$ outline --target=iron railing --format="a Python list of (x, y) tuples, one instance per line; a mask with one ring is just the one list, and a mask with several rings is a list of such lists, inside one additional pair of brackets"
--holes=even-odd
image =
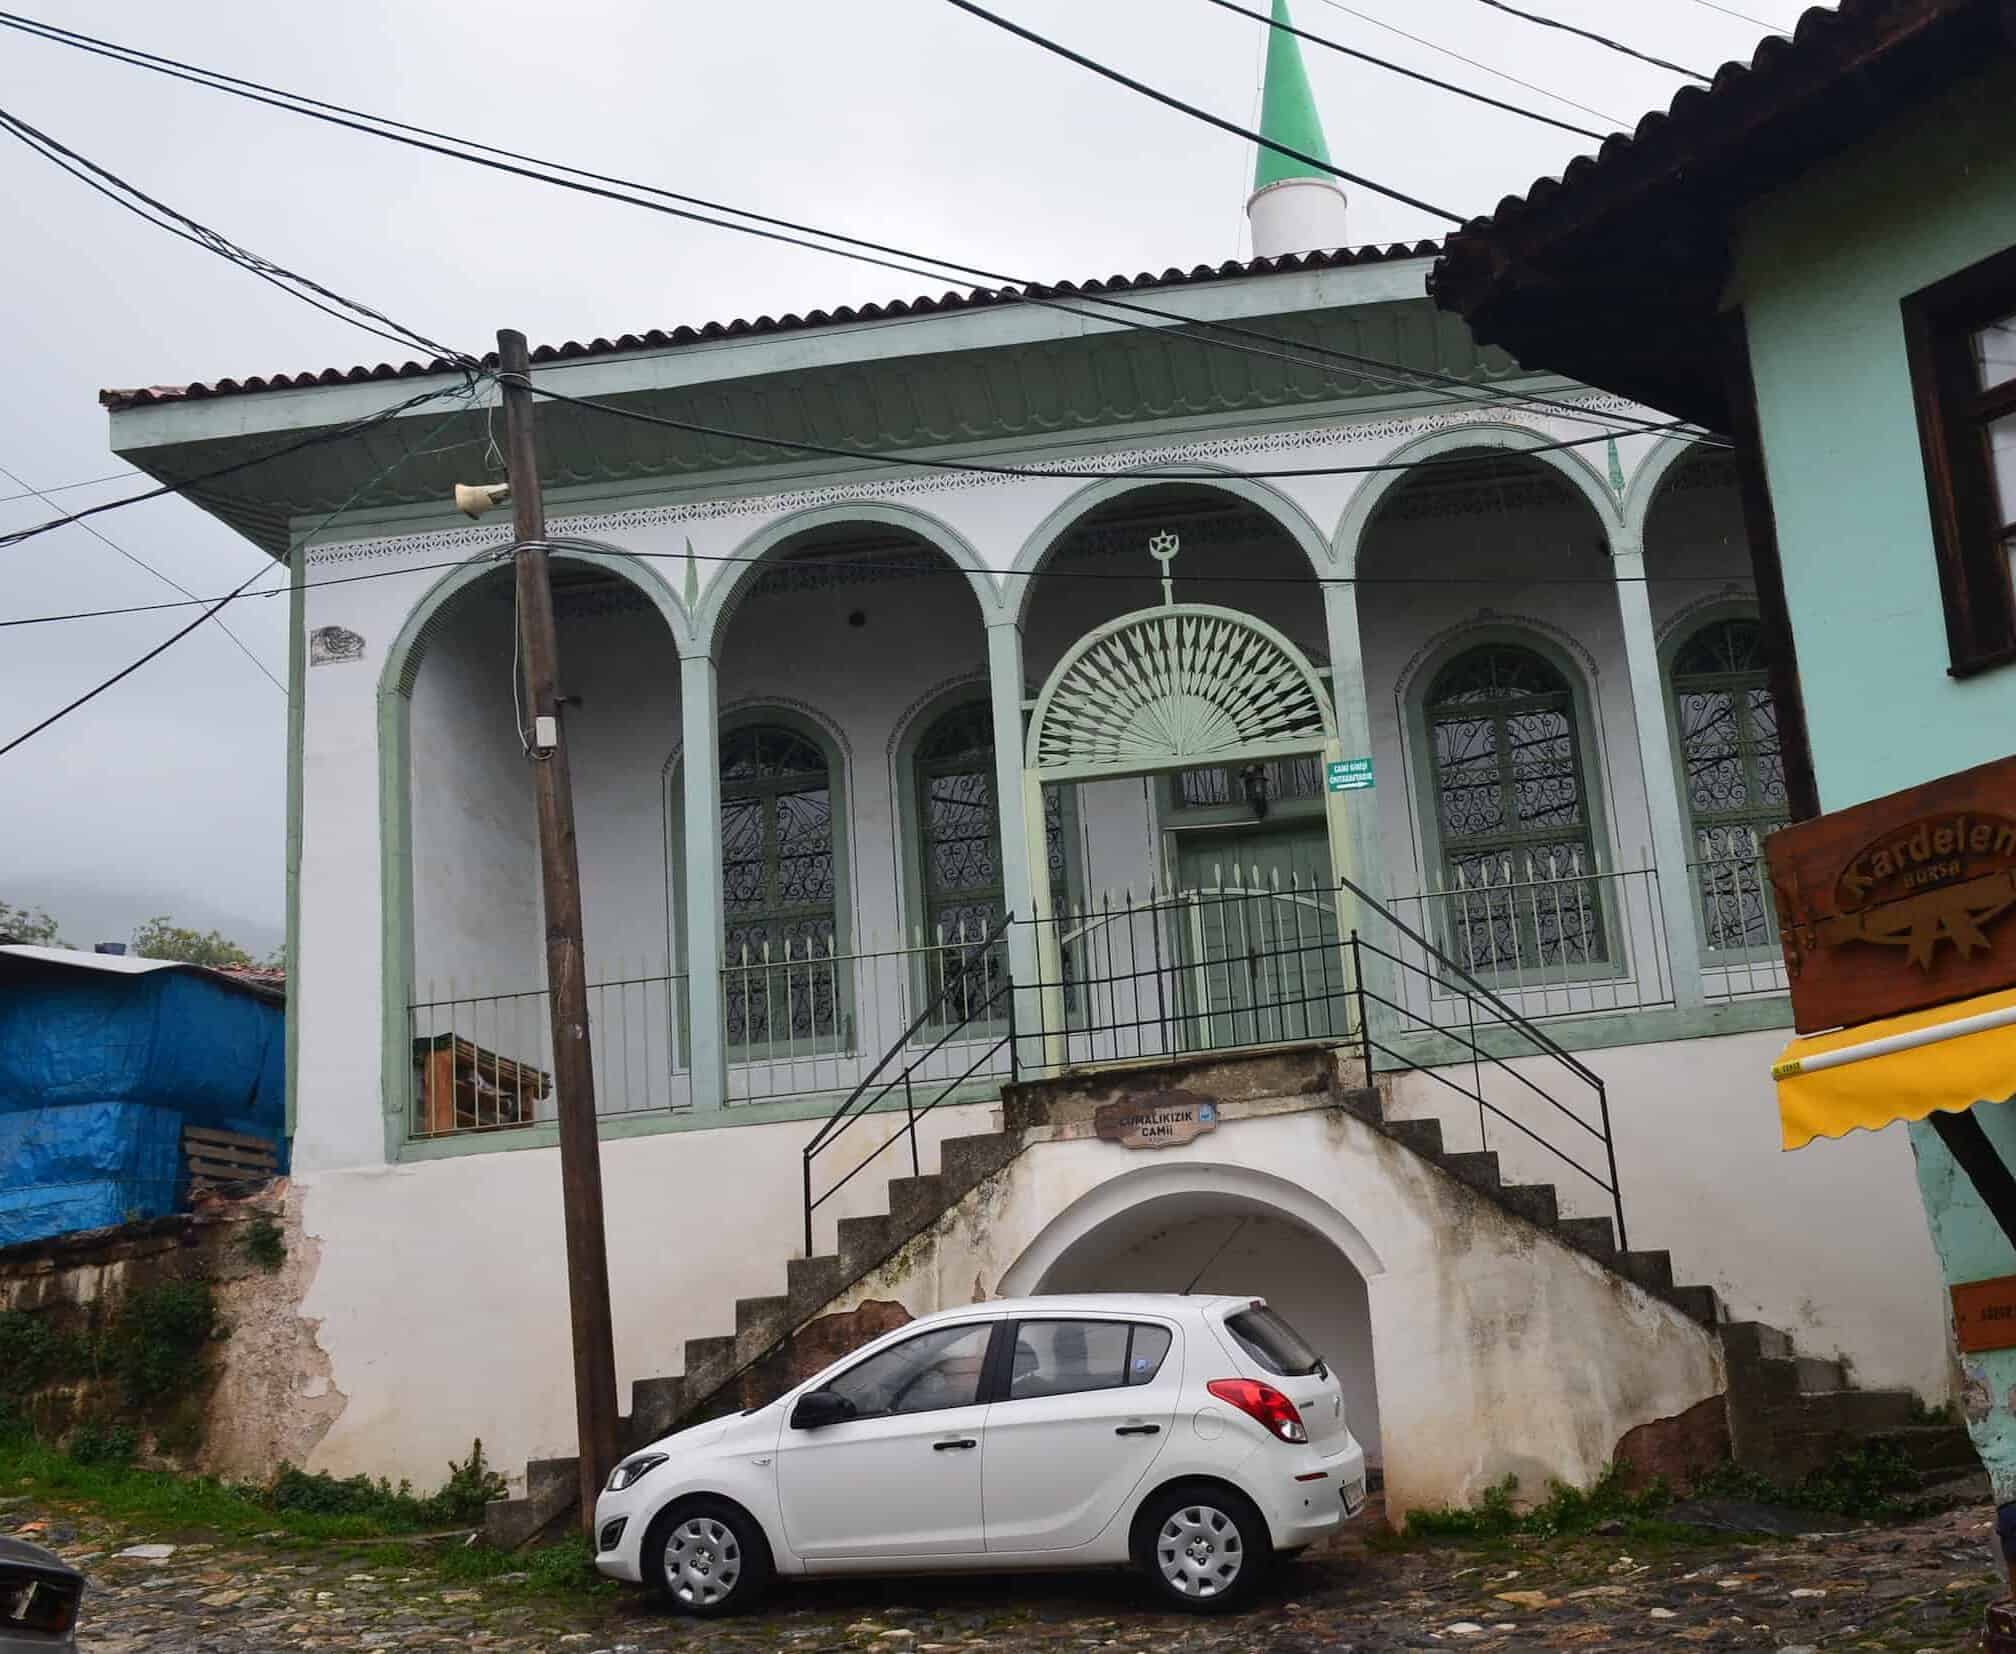
[[(1009, 1079), (1016, 1075), (1016, 997), (1001, 945), (1009, 919), (1005, 917), (989, 928), (971, 952), (968, 968), (943, 971), (934, 994), (802, 1150), (805, 1257), (812, 1257), (814, 1214), (894, 1145), (907, 1137), (913, 1177), (922, 1173), (917, 1124), (976, 1079), (993, 1071), (1005, 1060)], [(901, 1096), (905, 1123), (815, 1196), (815, 1163), (860, 1121)], [(919, 1106), (919, 1086), (930, 1092)]]
[[(409, 1135), (423, 1139), (530, 1126), (555, 1118), (549, 993), (543, 989), (480, 996), (458, 995), (451, 986), (409, 1006), (410, 1091), (408, 1107)], [(588, 988), (597, 1116), (603, 1118), (690, 1107), (690, 1084), (675, 1032), (686, 980), (678, 975), (619, 977)]]
[[(952, 984), (926, 1006), (804, 1148), (804, 1234), (810, 1257), (815, 1213), (896, 1143), (907, 1140), (913, 1176), (922, 1174), (917, 1124), (969, 1080), (1006, 1062), (1009, 1078), (1028, 1079), (1088, 1065), (1313, 1041), (1357, 1048), (1368, 1074), (1413, 1072), (1462, 1096), (1476, 1109), (1480, 1148), (1489, 1148), (1494, 1125), (1537, 1147), (1601, 1192), (1625, 1244), (1624, 1219), (1605, 1083), (1520, 1010), (1428, 937), (1347, 880), (1319, 886), (1249, 870), (1221, 888), (1111, 898), (1032, 920), (1013, 920), (1038, 962), (1034, 979), (1017, 981), (1005, 965), (989, 968), (985, 989), (956, 1020), (938, 1015)], [(838, 1178), (815, 1194), (815, 1164), (867, 1116), (902, 1097), (903, 1123)], [(935, 1061), (930, 1094), (919, 1106), (919, 1076)], [(964, 1063), (943, 1063), (940, 1054), (955, 1047)]]

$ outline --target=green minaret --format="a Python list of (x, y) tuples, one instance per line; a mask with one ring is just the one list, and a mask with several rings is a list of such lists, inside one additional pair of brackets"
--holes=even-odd
[[(1319, 167), (1263, 146), (1259, 151), (1248, 213), (1256, 258), (1332, 249), (1346, 245), (1346, 199), (1333, 176)], [(1302, 56), (1300, 39), (1284, 27), (1269, 30), (1260, 130), (1265, 137), (1326, 162), (1331, 159)], [(1289, 24), (1288, 0), (1271, 0), (1274, 24)]]
[[(1300, 38), (1278, 26), (1269, 32), (1260, 128), (1264, 136), (1327, 161), (1331, 159), (1302, 56)], [(1289, 178), (1314, 178), (1335, 182), (1319, 169), (1263, 146), (1259, 151), (1254, 182), (1255, 192)], [(1272, 0), (1272, 17), (1275, 24), (1291, 23), (1287, 0)]]

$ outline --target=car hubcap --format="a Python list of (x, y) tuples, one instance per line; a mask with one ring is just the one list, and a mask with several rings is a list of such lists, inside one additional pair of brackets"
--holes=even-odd
[(1238, 1577), (1243, 1561), (1243, 1543), (1237, 1524), (1225, 1513), (1207, 1505), (1190, 1505), (1171, 1514), (1158, 1535), (1157, 1556), (1161, 1576), (1170, 1587), (1186, 1597), (1205, 1598), (1222, 1595)]
[(666, 1580), (677, 1599), (699, 1607), (720, 1603), (735, 1589), (742, 1572), (742, 1559), (735, 1534), (720, 1521), (710, 1518), (693, 1518), (678, 1526), (667, 1541), (664, 1560)]

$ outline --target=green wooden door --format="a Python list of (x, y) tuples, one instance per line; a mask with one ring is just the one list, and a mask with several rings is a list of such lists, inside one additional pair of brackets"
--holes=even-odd
[(1178, 993), (1183, 1044), (1193, 1050), (1343, 1036), (1348, 1029), (1345, 964), (1339, 951), (1334, 886), (1324, 825), (1319, 821), (1256, 827), (1195, 829), (1172, 833), (1174, 889), (1172, 956), (1182, 961)]

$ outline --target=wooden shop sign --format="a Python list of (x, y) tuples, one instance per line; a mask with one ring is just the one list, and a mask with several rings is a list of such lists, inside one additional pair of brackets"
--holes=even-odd
[(2003, 922), (2016, 906), (2016, 757), (1780, 829), (1766, 840), (1766, 854), (1788, 970), (1796, 1028), (1803, 1033), (1871, 1021), (2016, 985), (2016, 925)]
[(1197, 1094), (1183, 1091), (1167, 1091), (1147, 1095), (1133, 1101), (1103, 1105), (1094, 1114), (1095, 1135), (1128, 1148), (1161, 1148), (1185, 1144), (1215, 1129), (1218, 1122), (1217, 1104)]
[(1964, 1354), (2016, 1347), (2016, 1275), (1951, 1286), (1957, 1347)]

